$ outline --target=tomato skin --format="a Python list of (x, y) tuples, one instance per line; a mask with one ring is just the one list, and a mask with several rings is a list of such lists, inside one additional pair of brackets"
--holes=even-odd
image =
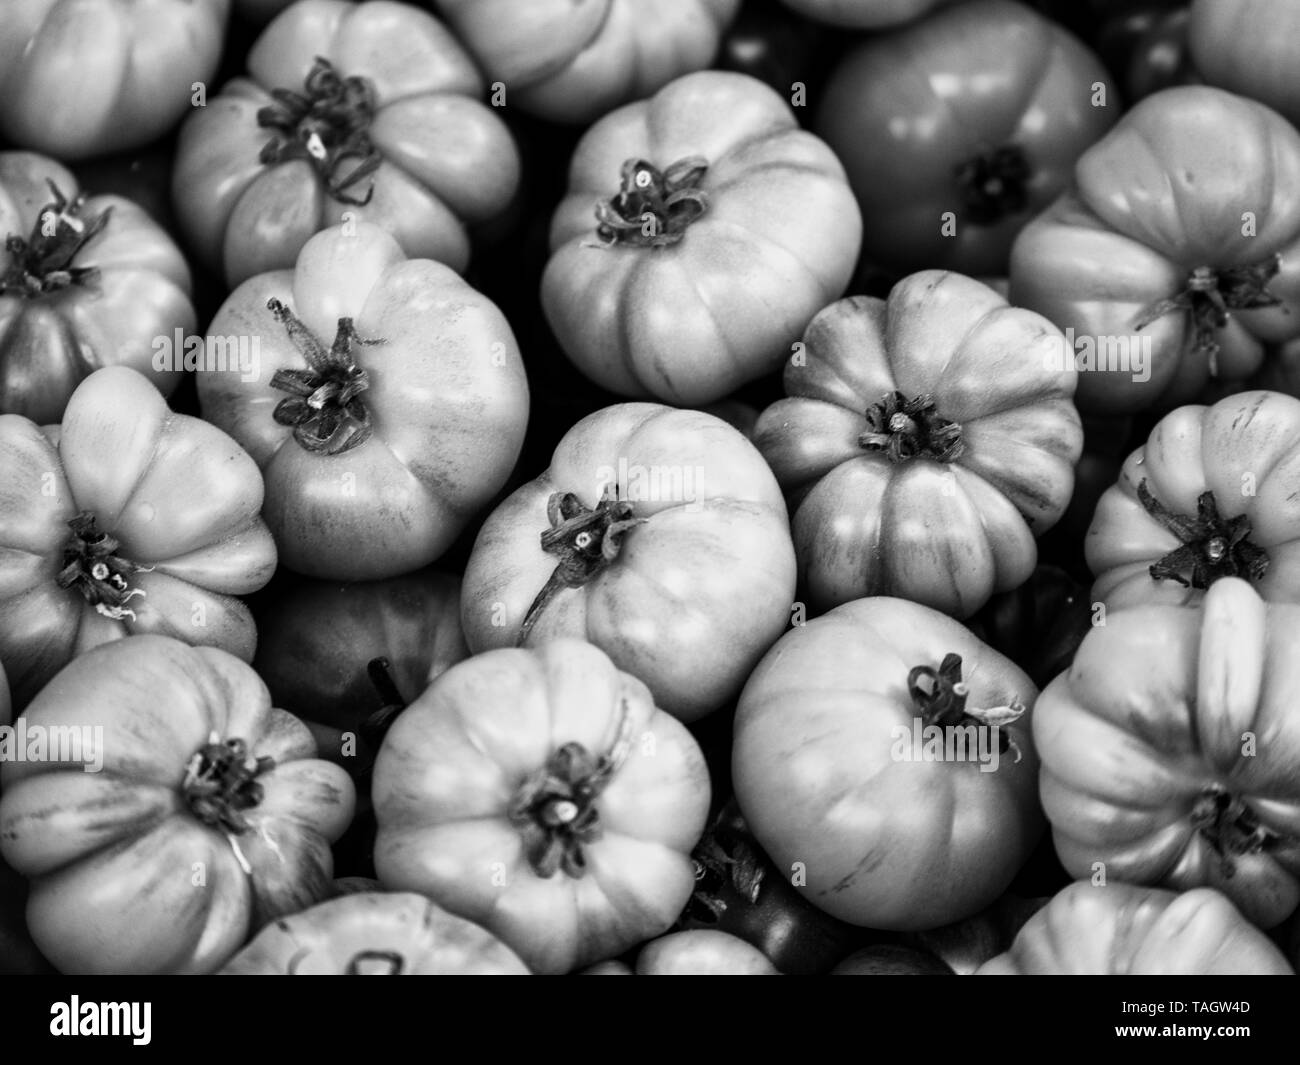
[(644, 680), (663, 709), (689, 723), (717, 709), (740, 690), (749, 671), (787, 626), (795, 591), (795, 560), (782, 493), (759, 453), (737, 430), (709, 414), (631, 402), (607, 407), (581, 420), (560, 440), (547, 471), (509, 496), (482, 524), (466, 569), (462, 595), (462, 624), (471, 652), (516, 645), (530, 608), (557, 568), (557, 557), (541, 548), (540, 534), (549, 529), (548, 502), (555, 493), (573, 493), (588, 509), (597, 505), (603, 487), (626, 476), (622, 491), (636, 518), (647, 520), (626, 532), (616, 559), (581, 587), (562, 589), (537, 616), (524, 646), (539, 646), (556, 637), (584, 638), (602, 649), (623, 669)]
[(291, 5), (296, 0), (233, 0), (235, 13), (245, 20), (260, 25), (269, 21), (287, 7)]
[(28, 889), (26, 880), (16, 872), (0, 856), (0, 976), (33, 975), (48, 975), (56, 972), (33, 943), (26, 927), (25, 912)]
[[(340, 580), (376, 580), (411, 572), (439, 558), (476, 512), (504, 485), (521, 450), (528, 409), (528, 384), (512, 330), (498, 309), (442, 263), (406, 258), (396, 240), (377, 226), (357, 222), (354, 233), (339, 225), (315, 235), (303, 248), (294, 271), (279, 271), (250, 279), (232, 293), (209, 327), (209, 337), (256, 338), (260, 357), (252, 375), (210, 372), (198, 375), (198, 397), (205, 417), (238, 439), (262, 468), (267, 487), (264, 515), (279, 548), (281, 563), (302, 575)], [(295, 428), (275, 422), (272, 411), (289, 395), (271, 385), (277, 370), (305, 371), (309, 363), (266, 305), (271, 298), (280, 300), (328, 348), (342, 318), (351, 318), (359, 337), (384, 344), (352, 346), (352, 362), (367, 374), (368, 387), (360, 395), (375, 431), (362, 444), (337, 454), (313, 453), (295, 439)]]
[(1188, 30), (1188, 45), (1193, 61), (1208, 83), (1261, 102), (1275, 109), (1295, 125), (1300, 125), (1300, 86), (1296, 85), (1294, 43), (1300, 32), (1300, 15), (1293, 5), (1273, 3), (1266, 0), (1192, 0)]
[(1227, 898), (1212, 889), (1200, 888), (1178, 893), (1113, 882), (1100, 887), (1081, 880), (1065, 888), (1028, 921), (1009, 950), (981, 966), (974, 975), (1295, 975), (1280, 952), (1263, 934), (1246, 922)]
[[(694, 872), (689, 853), (703, 831), (709, 803), (709, 778), (698, 746), (683, 726), (654, 705), (649, 690), (590, 643), (557, 639), (534, 650), (504, 649), (481, 653), (449, 669), (395, 720), (378, 755), (372, 792), (379, 829), (375, 847), (375, 871), (388, 891), (418, 891), (449, 911), (479, 923), (517, 952), (535, 973), (563, 973), (603, 960), (668, 929), (691, 893)], [(577, 743), (594, 759), (612, 751), (621, 735), (631, 738), (625, 760), (615, 753), (613, 770), (590, 803), (602, 831), (579, 847), (585, 876), (574, 877), (565, 865), (543, 876), (523, 830), (506, 816), (509, 807), (542, 769), (555, 774), (554, 754), (562, 744)]]
[(642, 948), (636, 963), (636, 975), (723, 975), (782, 975), (762, 952), (742, 939), (717, 930), (690, 930), (673, 933), (652, 941)]
[(911, 975), (931, 976), (942, 975), (956, 975), (955, 971), (944, 961), (922, 950), (901, 945), (883, 944), (862, 948), (843, 960), (831, 971), (831, 975), (886, 975), (890, 976)]
[(2, 663), (0, 663), (0, 725), (8, 725), (12, 720), (12, 699), (7, 676)]
[[(567, 194), (553, 217), (550, 233), (551, 256), (543, 272), (541, 298), (548, 323), (564, 351), (585, 376), (614, 394), (687, 406), (703, 406), (776, 369), (815, 312), (842, 293), (851, 276), (860, 244), (860, 216), (841, 165), (827, 145), (800, 127), (787, 101), (760, 81), (742, 74), (707, 71), (681, 77), (650, 97), (605, 116), (584, 134), (571, 161)], [(664, 170), (695, 156), (709, 164), (698, 185), (708, 204), (675, 243), (658, 247), (624, 243), (602, 247), (593, 206), (620, 191), (620, 172), (627, 161), (639, 159)]]
[(369, 975), (531, 975), (525, 965), (509, 948), (480, 927), (444, 911), (420, 895), (408, 893), (384, 894), (372, 891), (352, 894), (319, 903), (311, 908), (269, 924), (222, 968), (221, 975)]
[[(863, 216), (863, 255), (899, 275), (923, 269), (942, 268), (969, 274), (1006, 274), (1011, 246), (1019, 230), (1068, 186), (1076, 159), (1111, 127), (1120, 112), (1118, 94), (1100, 60), (1066, 30), (1023, 5), (1005, 0), (976, 0), (932, 15), (905, 28), (867, 38), (845, 57), (830, 76), (813, 126), (843, 161)], [(988, 205), (967, 203), (968, 190), (960, 176), (963, 166), (1006, 147), (1021, 151), (1027, 163), (1027, 173), (998, 175), (1000, 192)], [(1098, 84), (1107, 87), (1104, 106), (1095, 105)], [(1015, 202), (999, 202), (1014, 186), (1021, 192)]]
[[(302, 909), (329, 894), (332, 863), (328, 845), (347, 827), (354, 804), (354, 788), (343, 769), (315, 760), (311, 733), (291, 715), (271, 707), (266, 688), (248, 666), (218, 648), (188, 646), (164, 636), (137, 636), (93, 649), (70, 663), (25, 710), (27, 725), (77, 730), (99, 728), (102, 772), (87, 771), (82, 761), (12, 760), (0, 765), (0, 849), (9, 865), (32, 881), (26, 919), (33, 940), (55, 967), (69, 973), (207, 973), (219, 967), (267, 920)], [(244, 828), (215, 828), (200, 820), (183, 780), (196, 755), (216, 733), (218, 740), (241, 739), (252, 757), (273, 759), (255, 778), (260, 790), (257, 800), (237, 810)]]
[[(1300, 733), (1290, 694), (1300, 671), (1297, 643), (1300, 606), (1265, 603), (1245, 581), (1228, 577), (1211, 584), (1200, 610), (1153, 604), (1113, 612), (1085, 638), (1069, 671), (1056, 679), (1039, 698), (1033, 729), (1042, 760), (1041, 795), (1062, 864), (1073, 877), (1089, 876), (1099, 861), (1113, 879), (1186, 891), (1203, 885), (1223, 892), (1247, 919), (1267, 929), (1281, 923), (1300, 904), (1300, 845), (1294, 833), (1300, 818), (1300, 792), (1293, 769)], [(1259, 737), (1258, 751), (1244, 737)]]
[[(756, 839), (780, 869), (799, 862), (806, 875), (803, 897), (837, 918), (859, 926), (898, 931), (932, 928), (968, 917), (997, 900), (1029, 856), (1044, 826), (1036, 795), (1038, 761), (1028, 734), (1037, 688), (1021, 670), (947, 616), (908, 601), (881, 597), (847, 603), (792, 630), (774, 646), (751, 676), (739, 701), (731, 765), (737, 800)], [(1027, 714), (1007, 727), (1022, 756), (1016, 763), (1009, 749), (989, 773), (973, 760), (904, 760), (898, 756), (894, 725), (912, 732), (920, 718), (908, 695), (909, 670), (920, 665), (936, 669), (948, 653), (958, 654), (971, 708), (1023, 704)]]
[[(470, 259), (469, 226), (495, 217), (507, 207), (518, 187), (520, 162), (512, 137), (493, 109), (479, 100), (485, 87), (471, 60), (445, 26), (427, 12), (409, 4), (378, 0), (360, 5), (340, 0), (303, 0), (282, 12), (255, 42), (248, 55), (248, 76), (236, 78), (187, 119), (180, 136), (171, 189), (178, 217), (192, 246), (215, 273), (223, 274), (230, 289), (254, 275), (292, 267), (304, 243), (317, 231), (350, 220), (376, 224), (393, 234), (411, 258), (437, 260), (461, 273)], [(273, 90), (301, 92), (318, 55), (332, 63), (339, 78), (367, 78), (375, 92), (374, 111), (365, 132), (382, 161), (374, 173), (334, 195), (310, 162), (289, 153), (280, 161), (261, 162), (261, 151), (280, 134), (259, 124), (259, 112), (273, 104)]]
[[(275, 569), (277, 552), (262, 517), (263, 485), (255, 464), (231, 437), (201, 419), (172, 413), (161, 395), (144, 377), (125, 367), (108, 367), (91, 374), (72, 395), (61, 425), (43, 428), (16, 415), (0, 415), (0, 457), (7, 476), (0, 483), (0, 656), (6, 664), (16, 704), (21, 708), (70, 659), (99, 644), (140, 633), (157, 633), (223, 649), (247, 661), (252, 659), (257, 634), (250, 611), (237, 597), (265, 586)], [(56, 580), (67, 564), (65, 549), (74, 541), (69, 522), (82, 510), (95, 515), (95, 530), (119, 541), (115, 556), (142, 568), (124, 578), (131, 590), (122, 615), (113, 617), (111, 598), (100, 597), (96, 606), (78, 591), (86, 582), (60, 587)]]
[(879, 29), (914, 20), (932, 11), (962, 1), (958, 0), (781, 0), (787, 7), (813, 20), (851, 29)]
[(552, 121), (586, 125), (619, 105), (648, 97), (675, 78), (709, 66), (717, 52), (720, 35), (739, 10), (739, 0), (440, 0), (436, 5), (486, 71), (489, 81), (505, 85), (510, 105)]
[[(1214, 370), (1224, 379), (1247, 378), (1259, 368), (1266, 347), (1300, 335), (1300, 200), (1291, 191), (1300, 184), (1300, 134), (1276, 113), (1257, 103), (1207, 86), (1185, 86), (1156, 93), (1135, 105), (1107, 136), (1083, 154), (1075, 168), (1077, 191), (1068, 192), (1022, 230), (1012, 251), (1011, 296), (1013, 303), (1038, 311), (1064, 329), (1072, 329), (1085, 366), (1089, 347), (1099, 348), (1109, 367), (1080, 373), (1077, 400), (1080, 410), (1114, 416), (1148, 408), (1167, 409), (1195, 397)], [(1225, 271), (1268, 266), (1280, 256), (1280, 271), (1267, 282), (1263, 292), (1279, 302), (1274, 306), (1232, 308), (1226, 327), (1210, 329), (1204, 339), (1218, 347), (1213, 359), (1197, 348), (1199, 332), (1189, 311), (1155, 312), (1164, 302), (1186, 292), (1192, 270), (1208, 269), (1218, 285)]]
[(0, 133), (15, 144), (69, 161), (140, 146), (170, 130), (190, 106), (194, 82), (207, 82), (217, 70), (228, 20), (229, 0), (150, 0), (146, 3), (118, 0), (21, 0), (6, 4), (5, 19), (0, 25), (0, 97), (7, 103), (0, 111)]
[[(996, 592), (1016, 588), (1031, 575), (1038, 555), (1034, 535), (1052, 527), (1070, 500), (1074, 465), (1082, 446), (1082, 430), (1071, 400), (1077, 376), (1064, 362), (1063, 336), (1040, 316), (1010, 306), (989, 288), (959, 274), (926, 270), (898, 282), (887, 298), (851, 297), (828, 306), (808, 326), (799, 353), (787, 363), (784, 381), (788, 397), (763, 411), (753, 437), (789, 497), (802, 580), (813, 608), (822, 609), (869, 595), (898, 595), (959, 617), (969, 617)], [(897, 392), (909, 401), (931, 395), (936, 417), (958, 424), (963, 452), (949, 459), (928, 445), (897, 459), (889, 448), (869, 449), (862, 443), (871, 410)]]
[[(158, 337), (171, 341), (177, 330), (188, 336), (196, 326), (188, 265), (171, 239), (139, 206), (117, 195), (94, 195), (57, 226), (87, 225), (107, 211), (105, 227), (76, 251), (67, 264), (69, 269), (95, 268), (98, 276), (37, 295), (0, 291), (0, 413), (18, 414), (44, 425), (60, 420), (70, 395), (85, 376), (102, 365), (125, 365), (145, 375), (167, 396), (181, 380), (181, 372), (164, 363), (157, 369)], [(29, 240), (47, 210), (51, 220), (59, 216), (49, 182), (72, 204), (81, 190), (75, 176), (59, 163), (32, 152), (0, 152), (0, 286), (7, 271), (20, 268), (17, 257), (3, 246), (5, 236)]]
[[(1196, 520), (1202, 494), (1211, 491), (1216, 509), (1224, 520), (1243, 519), (1249, 530), (1246, 540), (1267, 555), (1267, 570), (1251, 584), (1269, 602), (1300, 603), (1300, 528), (1293, 492), (1295, 473), (1300, 467), (1300, 400), (1281, 393), (1261, 390), (1234, 394), (1209, 407), (1188, 404), (1169, 413), (1156, 425), (1146, 443), (1127, 456), (1118, 480), (1101, 496), (1085, 541), (1086, 560), (1095, 577), (1091, 597), (1111, 611), (1146, 604), (1197, 605), (1205, 591), (1172, 578), (1155, 579), (1150, 568), (1183, 545), (1183, 541), (1141, 503), (1140, 486), (1144, 484), (1157, 502), (1188, 522)], [(1186, 565), (1177, 567), (1183, 581), (1196, 581), (1193, 569)]]

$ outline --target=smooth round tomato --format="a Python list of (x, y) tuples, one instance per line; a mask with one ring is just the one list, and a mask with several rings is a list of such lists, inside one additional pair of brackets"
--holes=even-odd
[(841, 921), (889, 931), (934, 928), (977, 913), (1000, 897), (1029, 856), (1044, 826), (1036, 795), (1038, 759), (1030, 739), (1030, 716), (1038, 689), (1022, 671), (951, 618), (916, 603), (884, 597), (853, 601), (795, 628), (777, 643), (754, 671), (742, 693), (735, 720), (732, 771), (737, 801), (757, 841), (809, 900)]
[(1114, 416), (1152, 407), (1167, 408), (1191, 400), (1211, 377), (1246, 378), (1259, 368), (1266, 346), (1300, 336), (1300, 156), (1300, 132), (1267, 107), (1212, 87), (1188, 86), (1161, 91), (1137, 103), (1105, 138), (1083, 153), (1075, 168), (1076, 186), (1023, 229), (1012, 250), (1011, 302), (1040, 312), (1068, 332), (1080, 373), (1077, 400), (1081, 410)]
[(419, 894), (362, 892), (322, 902), (311, 908), (269, 924), (220, 971), (224, 975), (529, 975), (529, 970), (514, 952), (478, 925), (446, 912)]
[(787, 6), (810, 19), (851, 29), (878, 29), (913, 20), (932, 11), (961, 0), (781, 0)]
[(261, 515), (264, 485), (253, 460), (223, 431), (197, 418), (173, 413), (150, 381), (126, 367), (107, 367), (92, 374), (72, 393), (61, 426), (42, 427), (17, 415), (0, 415), (0, 610), (0, 652), (20, 708), (71, 658), (97, 645), (133, 634), (154, 633), (221, 648), (247, 661), (252, 659), (257, 635), (250, 611), (237, 597), (265, 586), (276, 566), (275, 545)]
[(648, 685), (658, 706), (688, 722), (719, 708), (739, 691), (751, 668), (787, 626), (795, 593), (795, 557), (780, 489), (760, 454), (738, 431), (712, 415), (651, 404), (619, 404), (597, 411), (574, 426), (558, 444), (547, 471), (509, 496), (482, 524), (466, 569), (462, 593), (462, 624), (471, 652), (516, 645), (536, 646), (560, 636), (587, 639)]
[[(367, 752), (360, 749), (382, 732), (381, 716), (408, 704), (439, 674), (469, 655), (460, 626), (460, 580), (455, 577), (429, 569), (387, 580), (345, 583), (298, 578), (281, 587), (258, 615), (258, 648), (252, 664), (267, 685), (274, 703), (305, 721), (317, 739), (320, 757), (348, 766), (368, 763)], [(386, 662), (387, 680), (376, 680), (369, 665), (379, 658)]]
[(701, 929), (676, 932), (651, 941), (643, 947), (637, 958), (635, 975), (782, 975), (763, 953), (745, 940), (722, 931)]
[(181, 380), (184, 346), (174, 343), (196, 328), (189, 269), (176, 245), (139, 205), (115, 195), (85, 197), (73, 175), (56, 161), (27, 152), (0, 152), (0, 413), (20, 414), (41, 424), (58, 422), (73, 391), (86, 375), (104, 365), (124, 365), (143, 373), (167, 396)]
[[(332, 867), (330, 847), (353, 815), (354, 790), (344, 770), (314, 758), (314, 742), (305, 726), (285, 711), (272, 708), (267, 690), (251, 668), (224, 651), (157, 636), (137, 636), (93, 649), (66, 666), (23, 713), (31, 752), (31, 729), (50, 739), (42, 760), (12, 759), (0, 764), (0, 849), (9, 865), (32, 881), (26, 918), (33, 940), (55, 967), (66, 973), (194, 973), (217, 969), (268, 921), (300, 910), (329, 895)], [(52, 747), (60, 733), (79, 742)]]
[(485, 87), (472, 61), (442, 23), (414, 5), (380, 0), (357, 4), (341, 0), (299, 0), (276, 18), (248, 52), (248, 76), (235, 79), (187, 119), (180, 136), (172, 185), (177, 216), (195, 250), (232, 288), (253, 275), (292, 267), (303, 245), (314, 233), (340, 222), (372, 222), (393, 234), (410, 257), (437, 260), (461, 272), (471, 255), (468, 227), (503, 212), (517, 189), (520, 163), (512, 137), (494, 109), (478, 99)]
[(1071, 400), (1077, 379), (1059, 332), (1037, 314), (1011, 307), (991, 289), (962, 275), (928, 270), (899, 281), (887, 298), (850, 297), (818, 313), (784, 371), (786, 398), (766, 408), (754, 430), (754, 439), (789, 497), (803, 587), (817, 610), (869, 595), (898, 595), (960, 617), (970, 616), (997, 591), (1012, 590), (1029, 578), (1037, 561), (1036, 536), (1054, 525), (1070, 500), (1075, 462), (1082, 448), (1082, 429)]
[(704, 830), (710, 795), (709, 779), (700, 750), (684, 726), (655, 706), (648, 688), (589, 643), (558, 639), (534, 650), (502, 649), (478, 654), (446, 671), (395, 720), (376, 761), (373, 797), (378, 824), (374, 867), (387, 890), (420, 892), (448, 911), (479, 923), (511, 947), (537, 973), (562, 973), (609, 958), (669, 928), (690, 895), (694, 880), (690, 851)]
[(845, 291), (859, 250), (860, 216), (840, 163), (824, 143), (800, 127), (788, 102), (760, 81), (742, 74), (708, 71), (679, 78), (651, 97), (607, 115), (582, 136), (570, 166), (568, 190), (550, 225), (551, 256), (542, 275), (542, 307), (561, 348), (585, 375), (611, 393), (687, 406), (704, 405), (777, 368), (815, 312)]
[(620, 104), (648, 97), (674, 78), (709, 66), (717, 52), (719, 37), (739, 9), (741, 0), (437, 0), (437, 7), (477, 59), (494, 85), (504, 87), (507, 104), (554, 121), (586, 125)]
[(1265, 935), (1251, 926), (1221, 893), (1203, 888), (1178, 893), (1118, 883), (1095, 886), (1081, 880), (1064, 889), (1028, 921), (1009, 950), (981, 966), (974, 975), (1243, 975), (1294, 975), (1282, 954)]
[(439, 558), (471, 518), (502, 488), (521, 450), (528, 409), (528, 386), (513, 332), (498, 309), (441, 262), (407, 258), (395, 239), (376, 225), (347, 223), (322, 231), (304, 244), (294, 271), (276, 271), (247, 280), (226, 300), (209, 329), (206, 359), (215, 365), (220, 341), (257, 347), (251, 373), (200, 373), (196, 382), (203, 415), (246, 447), (264, 473), (267, 489), (264, 516), (276, 539), (282, 564), (303, 575), (341, 580), (375, 580), (410, 572)]
[(868, 38), (848, 54), (833, 71), (819, 106), (814, 127), (843, 161), (863, 216), (863, 255), (869, 260), (899, 274), (934, 267), (969, 273), (1005, 274), (1012, 243), (1020, 229), (1068, 186), (1076, 159), (1111, 127), (1121, 110), (1116, 90), (1100, 60), (1061, 26), (1011, 0), (976, 0), (933, 15), (904, 28)]
[(45, 152), (67, 161), (145, 145), (171, 129), (190, 105), (196, 84), (206, 82), (216, 71), (225, 36), (230, 0), (6, 0), (0, 35), (0, 133), (19, 146)]
[(1296, 77), (1295, 41), (1300, 37), (1300, 7), (1293, 3), (1270, 0), (1192, 0), (1187, 31), (1187, 41), (1193, 63), (1208, 83), (1261, 102), (1275, 109), (1296, 125), (1300, 125), (1300, 84)]
[(1085, 638), (1069, 671), (1056, 679), (1040, 696), (1032, 729), (1042, 760), (1041, 795), (1061, 862), (1073, 877), (1089, 877), (1103, 869), (1105, 878), (1182, 890), (1208, 885), (1226, 894), (1248, 919), (1265, 928), (1281, 923), (1300, 903), (1300, 789), (1295, 769), (1300, 743), (1300, 720), (1294, 712), (1293, 681), (1300, 682), (1300, 606), (1265, 603), (1243, 579), (1228, 577), (1211, 584), (1200, 610), (1152, 604), (1113, 612)]
[(1300, 503), (1294, 489), (1300, 470), (1300, 400), (1277, 392), (1251, 391), (1230, 396), (1211, 406), (1189, 405), (1170, 412), (1156, 425), (1146, 443), (1127, 457), (1117, 482), (1102, 495), (1085, 541), (1086, 560), (1096, 577), (1091, 597), (1111, 610), (1143, 603), (1196, 604), (1215, 581), (1228, 576), (1250, 580), (1267, 601), (1300, 603)]

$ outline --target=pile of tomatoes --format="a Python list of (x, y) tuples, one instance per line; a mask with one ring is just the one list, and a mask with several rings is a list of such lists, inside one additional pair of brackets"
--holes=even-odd
[(0, 734), (0, 971), (87, 973), (1293, 973), (1300, 951), (1300, 447), (1300, 4), (1294, 0), (363, 0), (23, 0), (0, 20)]

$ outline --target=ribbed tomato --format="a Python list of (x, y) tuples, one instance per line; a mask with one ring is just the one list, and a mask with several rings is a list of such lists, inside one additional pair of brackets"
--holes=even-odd
[(1187, 40), (1192, 60), (1206, 82), (1259, 101), (1274, 108), (1296, 125), (1300, 125), (1300, 86), (1295, 75), (1295, 42), (1300, 36), (1300, 6), (1268, 0), (1192, 0), (1187, 31)]

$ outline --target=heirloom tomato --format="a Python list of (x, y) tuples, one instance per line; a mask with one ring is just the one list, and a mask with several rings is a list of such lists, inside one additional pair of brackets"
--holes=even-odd
[(782, 975), (761, 951), (743, 939), (722, 931), (697, 929), (672, 933), (648, 942), (638, 954), (635, 975)]
[(304, 575), (342, 580), (374, 580), (411, 572), (441, 556), (472, 516), (504, 486), (521, 449), (529, 402), (526, 377), (511, 328), (498, 309), (441, 262), (407, 258), (395, 239), (376, 225), (344, 223), (315, 235), (304, 245), (293, 271), (276, 271), (248, 279), (226, 300), (209, 329), (207, 361), (214, 365), (221, 353), (213, 345), (236, 341), (257, 351), (253, 373), (199, 373), (198, 396), (205, 417), (243, 443), (263, 471), (268, 491), (264, 513), (286, 566)]
[[(26, 709), (28, 755), (0, 765), (0, 850), (9, 864), (32, 881), (26, 917), (33, 940), (55, 967), (66, 973), (190, 973), (216, 970), (268, 921), (311, 905), (331, 892), (331, 845), (351, 819), (355, 793), (344, 770), (314, 758), (314, 743), (305, 725), (283, 710), (273, 709), (265, 686), (250, 667), (224, 651), (157, 636), (137, 636), (93, 649), (67, 665)], [(35, 737), (64, 737), (35, 760), (29, 751)]]
[(1300, 133), (1270, 108), (1216, 88), (1187, 86), (1160, 91), (1136, 104), (1107, 135), (1083, 154), (1075, 167), (1075, 186), (1022, 230), (1011, 252), (1011, 301), (1046, 315), (1071, 337), (1079, 374), (1079, 409), (1113, 416), (1151, 407), (1169, 408), (1192, 399), (1210, 377), (1247, 378), (1259, 368), (1267, 345), (1300, 336)]
[(781, 0), (790, 8), (810, 19), (851, 29), (878, 29), (913, 20), (929, 12), (961, 1), (957, 0)]
[(171, 129), (191, 105), (196, 84), (208, 81), (217, 69), (225, 37), (230, 0), (5, 0), (0, 36), (0, 132), (16, 144), (70, 160), (146, 145)]
[(529, 971), (516, 954), (480, 926), (446, 912), (419, 894), (363, 892), (332, 899), (269, 924), (220, 971), (225, 975), (529, 975)]
[(70, 395), (84, 377), (102, 365), (126, 365), (146, 375), (167, 396), (180, 381), (183, 353), (166, 345), (194, 330), (196, 318), (190, 299), (190, 273), (183, 256), (165, 232), (135, 203), (116, 195), (85, 197), (73, 175), (57, 162), (28, 152), (0, 152), (0, 413), (20, 414), (42, 425), (60, 420)]
[(1155, 427), (1146, 443), (1126, 459), (1118, 480), (1101, 497), (1085, 541), (1086, 560), (1096, 577), (1091, 597), (1111, 610), (1141, 603), (1196, 604), (1215, 581), (1228, 575), (1252, 581), (1265, 600), (1300, 603), (1300, 499), (1294, 490), (1300, 474), (1300, 400), (1274, 391), (1251, 391), (1232, 395), (1211, 406), (1189, 405), (1170, 412)]
[(1113, 125), (1121, 106), (1102, 62), (1061, 26), (1011, 0), (973, 0), (906, 27), (866, 39), (841, 60), (826, 85), (814, 128), (841, 157), (863, 215), (863, 257), (898, 274), (936, 266), (971, 274), (1006, 273), (1011, 245), (1020, 229), (1068, 186), (1077, 157)]
[(588, 378), (615, 394), (693, 406), (710, 403), (774, 369), (816, 311), (844, 292), (860, 249), (860, 216), (840, 163), (825, 143), (799, 126), (788, 102), (760, 81), (742, 74), (708, 71), (677, 79), (651, 98), (626, 106), (598, 121), (580, 140), (571, 164), (567, 194), (554, 215), (550, 233), (551, 256), (542, 275), (542, 308), (563, 350)]
[(464, 574), (461, 620), (471, 652), (514, 645), (531, 646), (560, 636), (584, 638), (608, 653), (618, 667), (644, 680), (663, 709), (688, 722), (715, 710), (738, 692), (751, 668), (787, 626), (795, 593), (795, 560), (781, 491), (758, 451), (736, 430), (712, 415), (651, 404), (618, 404), (580, 420), (560, 441), (547, 471), (509, 496), (482, 525)]
[(576, 640), (557, 640), (535, 650), (502, 649), (473, 656), (444, 673), (394, 721), (376, 761), (373, 796), (379, 829), (375, 845), (375, 870), (388, 891), (418, 891), (449, 911), (480, 924), (512, 948), (537, 973), (563, 973), (605, 959), (668, 930), (690, 895), (695, 878), (690, 853), (704, 829), (710, 797), (709, 778), (698, 746), (683, 725), (656, 707), (645, 684), (617, 668), (600, 649)]
[(1300, 683), (1300, 605), (1265, 603), (1243, 579), (1225, 576), (1206, 591), (1202, 609), (1152, 604), (1113, 612), (1085, 638), (1068, 672), (1055, 679), (1039, 698), (1032, 731), (1042, 759), (1040, 790), (1060, 861), (1073, 877), (1089, 877), (1101, 866), (1110, 879), (1182, 890), (1208, 885), (1226, 894), (1248, 919), (1266, 929), (1282, 922), (1300, 903), (1300, 718), (1295, 712), (1294, 683)]
[(1265, 935), (1244, 920), (1234, 906), (1218, 892), (1204, 888), (1178, 893), (1118, 883), (1095, 886), (1081, 880), (1065, 888), (1027, 922), (1008, 951), (986, 962), (974, 975), (1243, 975), (1292, 975), (1292, 970), (1279, 950)]
[(302, 246), (315, 232), (340, 222), (370, 222), (392, 233), (410, 257), (436, 260), (463, 271), (471, 254), (467, 226), (491, 218), (508, 206), (519, 180), (519, 160), (511, 134), (492, 108), (478, 99), (484, 86), (471, 60), (441, 22), (414, 5), (380, 0), (359, 4), (338, 0), (300, 0), (280, 14), (255, 42), (248, 56), (248, 76), (236, 78), (188, 118), (181, 132), (172, 186), (177, 215), (196, 252), (233, 287), (255, 274), (292, 267)]
[(788, 870), (805, 897), (829, 914), (855, 925), (891, 930), (927, 929), (964, 919), (990, 905), (1004, 892), (1034, 848), (1044, 826), (1036, 795), (1038, 759), (1030, 739), (1030, 717), (1037, 690), (1028, 676), (949, 617), (914, 602), (882, 597), (849, 602), (788, 632), (758, 665), (742, 692), (735, 720), (732, 771), (737, 801), (754, 836), (779, 869)]
[(716, 55), (720, 36), (740, 8), (740, 0), (437, 0), (438, 7), (493, 81), (504, 88), (506, 104), (552, 120), (587, 125), (614, 107), (650, 96), (673, 78), (708, 67)]
[(1296, 43), (1300, 38), (1300, 5), (1274, 0), (1192, 0), (1186, 37), (1192, 60), (1207, 83), (1259, 101), (1277, 110), (1294, 124), (1300, 125), (1300, 82), (1296, 75)]
[(72, 393), (61, 426), (41, 427), (17, 415), (0, 415), (0, 602), (0, 652), (20, 709), (70, 659), (97, 645), (136, 633), (155, 633), (221, 649), (251, 660), (257, 636), (250, 611), (237, 597), (266, 585), (277, 564), (273, 540), (260, 515), (264, 485), (253, 460), (226, 433), (197, 418), (173, 413), (157, 390), (142, 376), (124, 367), (107, 367), (92, 374)]
[(1083, 434), (1072, 400), (1076, 379), (1061, 333), (1039, 315), (1013, 307), (987, 287), (962, 275), (930, 270), (901, 280), (884, 299), (851, 296), (818, 313), (784, 372), (787, 397), (766, 409), (754, 429), (754, 439), (786, 491), (793, 513), (793, 533), (806, 592), (817, 609), (869, 595), (898, 595), (963, 618), (977, 610), (994, 592), (1010, 590), (1027, 581), (1037, 561), (1035, 537), (1053, 525), (1069, 501)]

